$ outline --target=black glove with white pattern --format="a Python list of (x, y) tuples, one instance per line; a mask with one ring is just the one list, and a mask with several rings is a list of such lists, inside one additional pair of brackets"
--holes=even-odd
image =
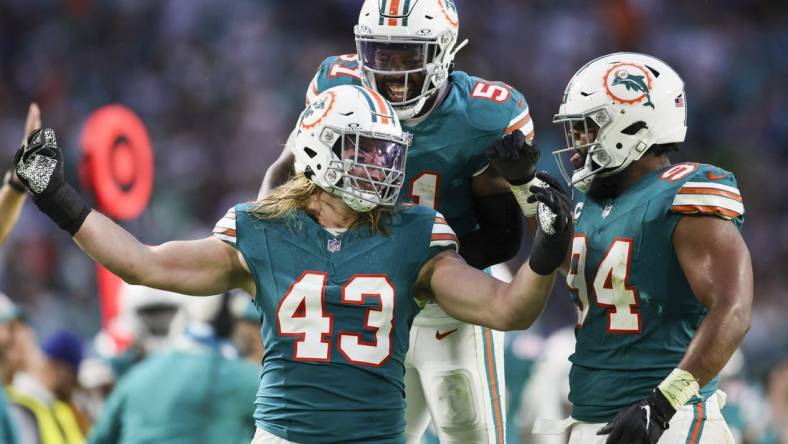
[(14, 156), (14, 163), (17, 175), (32, 196), (34, 202), (42, 212), (46, 214), (60, 227), (73, 236), (79, 229), (89, 213), (90, 209), (76, 191), (65, 181), (62, 152), (57, 143), (54, 131), (48, 128), (35, 130), (28, 139), (26, 144), (21, 147)]
[(559, 181), (545, 172), (539, 172), (535, 176), (543, 182), (545, 186), (530, 186), (532, 194), (528, 199), (529, 203), (539, 202), (537, 214), (538, 227), (532, 245), (529, 260), (529, 264), (533, 271), (541, 275), (547, 275), (551, 273), (562, 264), (565, 258), (573, 236), (573, 224), (571, 199)]

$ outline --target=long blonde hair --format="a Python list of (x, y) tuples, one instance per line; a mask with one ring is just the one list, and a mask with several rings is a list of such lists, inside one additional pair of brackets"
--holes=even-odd
[[(313, 183), (302, 174), (297, 174), (283, 184), (276, 188), (267, 196), (255, 202), (249, 210), (253, 217), (263, 220), (286, 219), (288, 223), (293, 222), (293, 217), (296, 211), (301, 210), (311, 214), (315, 212), (309, 207), (314, 194), (326, 192)], [(399, 210), (397, 205), (393, 208), (379, 206), (367, 212), (359, 213), (359, 217), (350, 228), (363, 227), (369, 229), (372, 233), (391, 234), (385, 224), (385, 219)]]

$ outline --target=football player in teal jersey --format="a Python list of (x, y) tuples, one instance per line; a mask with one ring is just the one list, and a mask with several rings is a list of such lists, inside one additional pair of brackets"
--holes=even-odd
[(577, 201), (574, 212), (575, 232), (572, 248), (563, 268), (579, 315), (570, 379), (571, 418), (562, 425), (572, 424), (570, 443), (731, 443), (733, 439), (720, 411), (724, 396), (717, 394), (717, 374), (737, 348), (750, 325), (753, 290), (751, 258), (740, 233), (744, 212), (742, 197), (732, 173), (711, 165), (698, 163), (671, 164), (667, 153), (685, 140), (687, 112), (683, 81), (669, 65), (651, 56), (633, 53), (615, 53), (593, 60), (581, 68), (570, 81), (554, 121), (565, 126), (568, 147), (555, 151), (568, 182), (587, 195)]
[(324, 91), (300, 114), (294, 146), (296, 176), (259, 202), (235, 205), (217, 224), (212, 236), (199, 240), (170, 242), (149, 247), (87, 205), (63, 177), (63, 156), (51, 128), (35, 132), (15, 156), (16, 171), (40, 209), (69, 234), (87, 254), (129, 283), (191, 295), (212, 295), (240, 287), (253, 295), (261, 316), (265, 350), (262, 379), (255, 403), (256, 443), (405, 443), (404, 361), (412, 322), (422, 302), (434, 300), (454, 318), (500, 330), (527, 328), (540, 313), (553, 285), (554, 272), (563, 260), (572, 237), (571, 203), (562, 188), (533, 188), (532, 202), (539, 202), (539, 225), (528, 262), (522, 266), (508, 285), (469, 265), (457, 253), (457, 236), (439, 213), (421, 206), (396, 206), (403, 180), (409, 135), (403, 132), (393, 108), (375, 91), (347, 84)]
[[(504, 134), (516, 134), (507, 141), (519, 149), (534, 137), (534, 128), (524, 96), (506, 83), (487, 81), (453, 69), (454, 57), (466, 42), (459, 43), (459, 17), (453, 0), (365, 0), (354, 30), (357, 53), (329, 57), (321, 63), (307, 90), (307, 104), (323, 91), (337, 85), (363, 85), (376, 91), (390, 101), (406, 130), (414, 135), (409, 150), (403, 199), (439, 211), (459, 237), (460, 254), (469, 264), (481, 269), (509, 260), (517, 254), (522, 234), (522, 215), (508, 185), (495, 168), (490, 168), (484, 151)], [(504, 443), (505, 417), (503, 347), (503, 333), (458, 322), (434, 304), (429, 304), (416, 318), (412, 332), (413, 342), (406, 360), (407, 416), (407, 435), (410, 443), (417, 443), (432, 417), (442, 442)], [(260, 195), (265, 196), (272, 187), (286, 181), (293, 165), (292, 155), (287, 147), (281, 157), (267, 172)], [(533, 215), (536, 206), (527, 203), (528, 186), (524, 186), (527, 215)]]

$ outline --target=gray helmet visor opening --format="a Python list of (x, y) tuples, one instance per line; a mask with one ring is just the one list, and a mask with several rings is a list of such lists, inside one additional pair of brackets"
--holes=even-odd
[(557, 164), (562, 175), (568, 184), (572, 185), (577, 181), (586, 178), (589, 174), (576, 178), (575, 173), (587, 167), (587, 172), (599, 170), (592, 167), (589, 154), (598, 147), (597, 139), (600, 127), (589, 115), (555, 115), (553, 123), (562, 123), (565, 137), (565, 148), (556, 150), (553, 153)]
[(416, 100), (422, 95), (426, 93), (429, 86), (427, 79), (429, 74), (428, 65), (433, 62), (438, 51), (437, 43), (420, 41), (412, 42), (398, 42), (358, 39), (357, 46), (362, 68), (370, 78), (377, 91), (394, 104), (401, 104)]
[(367, 136), (359, 134), (345, 134), (342, 138), (341, 163), (340, 167), (343, 175), (343, 186), (357, 192), (352, 194), (381, 205), (390, 206), (395, 204), (404, 181), (405, 173), (405, 164), (407, 153), (407, 145), (399, 141)]

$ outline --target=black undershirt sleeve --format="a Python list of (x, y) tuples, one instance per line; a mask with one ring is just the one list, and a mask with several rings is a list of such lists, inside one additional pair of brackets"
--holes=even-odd
[(474, 211), (479, 227), (475, 230), (459, 238), (460, 248), (459, 254), (464, 258), (469, 265), (479, 269), (483, 269), (492, 265), (504, 262), (516, 256), (519, 250), (523, 234), (523, 216), (520, 208), (511, 192), (486, 196), (473, 196)]

